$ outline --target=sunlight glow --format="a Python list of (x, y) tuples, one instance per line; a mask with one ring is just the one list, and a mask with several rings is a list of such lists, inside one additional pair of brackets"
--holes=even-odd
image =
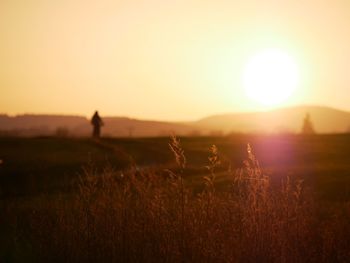
[(243, 83), (247, 96), (256, 101), (264, 105), (269, 106), (277, 105), (285, 101), (290, 97), (297, 87), (299, 82), (299, 76), (298, 67), (293, 58), (283, 51), (276, 49), (267, 49), (253, 56), (247, 63), (243, 73)]

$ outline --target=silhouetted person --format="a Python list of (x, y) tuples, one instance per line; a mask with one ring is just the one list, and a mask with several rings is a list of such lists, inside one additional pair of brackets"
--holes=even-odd
[(311, 121), (310, 115), (311, 114), (307, 113), (304, 119), (302, 129), (302, 134), (313, 134), (315, 133), (313, 125)]
[(102, 125), (103, 127), (103, 122), (98, 113), (98, 111), (96, 111), (93, 116), (91, 120), (91, 124), (93, 125), (93, 136), (94, 138), (98, 138), (100, 137), (101, 127)]

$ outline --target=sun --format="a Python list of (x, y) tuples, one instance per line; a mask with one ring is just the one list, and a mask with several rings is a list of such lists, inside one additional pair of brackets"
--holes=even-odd
[(278, 49), (266, 49), (256, 54), (249, 59), (244, 69), (243, 76), (243, 83), (247, 96), (256, 101), (266, 106), (274, 106), (286, 101), (293, 93), (296, 89), (299, 81), (299, 73), (297, 64), (293, 58), (287, 53)]

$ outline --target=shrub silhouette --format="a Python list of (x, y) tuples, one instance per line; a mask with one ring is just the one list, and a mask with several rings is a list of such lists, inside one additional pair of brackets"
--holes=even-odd
[(303, 123), (302, 130), (302, 134), (313, 134), (315, 133), (312, 121), (311, 120), (310, 115), (311, 114), (307, 113), (304, 118)]

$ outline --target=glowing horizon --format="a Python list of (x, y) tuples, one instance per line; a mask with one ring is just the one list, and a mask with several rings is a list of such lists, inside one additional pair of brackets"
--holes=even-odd
[[(79, 0), (52, 2), (29, 0), (25, 2), (14, 0), (0, 3), (0, 32), (3, 40), (0, 44), (0, 112), (12, 115), (25, 113), (66, 114), (89, 116), (96, 108), (105, 116), (127, 116), (144, 119), (171, 120), (191, 120), (222, 112), (235, 112), (258, 111), (297, 105), (323, 105), (350, 111), (348, 99), (350, 76), (347, 71), (350, 62), (350, 17), (346, 11), (350, 9), (350, 3), (312, 0), (301, 4), (291, 0), (283, 2), (250, 0), (230, 2), (222, 1), (184, 1), (168, 2), (156, 0), (146, 1), (85, 1)], [(270, 48), (275, 48), (283, 51), (296, 61), (299, 74), (298, 88), (285, 101), (278, 104), (261, 105), (247, 95), (243, 80), (245, 66), (254, 54)]]

